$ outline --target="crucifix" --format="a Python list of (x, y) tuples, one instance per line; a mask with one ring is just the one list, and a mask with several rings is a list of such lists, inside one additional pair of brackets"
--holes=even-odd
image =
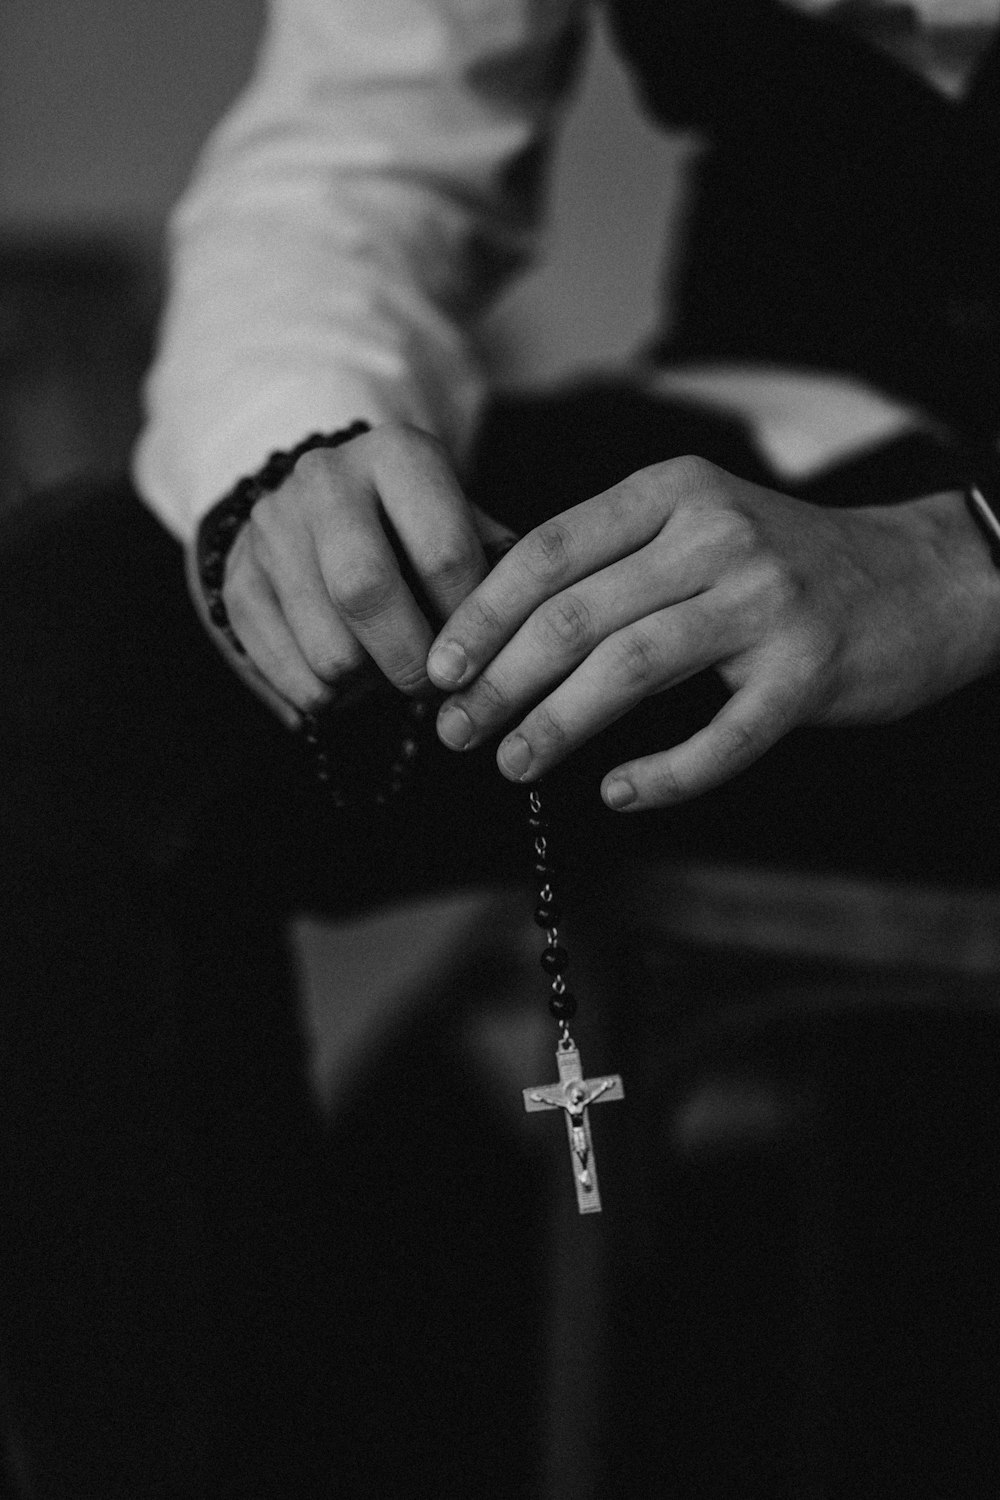
[(581, 1214), (602, 1211), (596, 1167), (593, 1151), (588, 1109), (591, 1104), (622, 1099), (625, 1094), (620, 1075), (584, 1080), (579, 1051), (569, 1036), (565, 1034), (559, 1041), (556, 1054), (559, 1076), (558, 1083), (523, 1090), (525, 1108), (528, 1112), (556, 1109), (564, 1111), (576, 1189), (578, 1208)]

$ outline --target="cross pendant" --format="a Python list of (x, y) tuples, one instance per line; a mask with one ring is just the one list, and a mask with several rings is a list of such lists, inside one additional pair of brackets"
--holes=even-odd
[(587, 1080), (583, 1076), (579, 1051), (569, 1037), (559, 1041), (556, 1055), (559, 1074), (559, 1083), (523, 1089), (525, 1109), (529, 1112), (556, 1109), (564, 1111), (580, 1214), (601, 1212), (598, 1179), (592, 1144), (588, 1109), (591, 1104), (622, 1099), (624, 1095), (623, 1081), (619, 1075)]

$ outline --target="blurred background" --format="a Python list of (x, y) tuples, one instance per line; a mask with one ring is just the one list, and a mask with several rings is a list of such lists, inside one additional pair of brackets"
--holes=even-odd
[[(135, 430), (137, 382), (148, 353), (160, 289), (159, 256), (164, 218), (183, 186), (204, 138), (251, 69), (263, 17), (262, 0), (77, 0), (6, 0), (0, 13), (0, 461), (4, 485), (48, 483), (76, 470), (121, 468)], [(676, 195), (675, 162), (685, 149), (646, 128), (631, 104), (628, 84), (599, 35), (556, 163), (550, 234), (543, 264), (502, 303), (487, 328), (499, 374), (506, 380), (545, 380), (565, 370), (613, 357), (632, 348), (648, 329), (661, 258), (663, 227)]]

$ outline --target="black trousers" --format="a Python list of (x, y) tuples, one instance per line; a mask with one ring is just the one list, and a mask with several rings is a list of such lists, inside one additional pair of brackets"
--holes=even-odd
[[(186, 596), (179, 550), (125, 485), (76, 486), (36, 498), (0, 519), (0, 1017), (3, 1196), (0, 1332), (16, 1467), (33, 1498), (396, 1493), (470, 1493), (480, 1485), (436, 1465), (450, 1441), (498, 1467), (494, 1494), (528, 1493), (509, 1439), (532, 1415), (495, 1391), (500, 1347), (517, 1362), (538, 1355), (512, 1331), (534, 1317), (539, 1221), (530, 1193), (474, 1214), (457, 1164), (433, 1179), (436, 1232), (405, 1193), (375, 1215), (358, 1157), (337, 1157), (309, 1097), (285, 930), (293, 912), (355, 913), (403, 895), (527, 878), (523, 793), (498, 777), (489, 750), (458, 758), (430, 745), (412, 792), (384, 818), (336, 817), (321, 803), (298, 744), (231, 676), (198, 625)], [(986, 885), (997, 881), (996, 684), (983, 682), (891, 729), (796, 733), (738, 781), (691, 807), (640, 819), (616, 818), (600, 806), (596, 782), (617, 755), (685, 733), (719, 702), (719, 686), (707, 676), (632, 715), (551, 779), (564, 847), (578, 875), (650, 852), (705, 854)], [(487, 422), (470, 485), (479, 502), (521, 530), (644, 465), (683, 452), (698, 452), (751, 479), (774, 482), (738, 428), (608, 385), (497, 407)], [(902, 498), (948, 484), (957, 470), (945, 447), (902, 443), (815, 484), (811, 496), (832, 503)], [(435, 1233), (456, 1246), (442, 1278), (458, 1319), (489, 1302), (504, 1338), (449, 1342), (413, 1305), (407, 1276)], [(435, 1387), (425, 1363), (377, 1366), (399, 1344), (425, 1352), (435, 1346)], [(366, 1276), (379, 1256), (385, 1268), (382, 1306)], [(486, 1133), (472, 1154), (476, 1172), (492, 1150)]]

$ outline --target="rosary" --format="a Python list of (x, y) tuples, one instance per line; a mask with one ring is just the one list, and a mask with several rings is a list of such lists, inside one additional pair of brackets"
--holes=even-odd
[(540, 794), (533, 788), (529, 794), (529, 827), (534, 835), (534, 872), (540, 883), (538, 903), (534, 913), (535, 923), (546, 931), (547, 941), (539, 962), (552, 981), (548, 1009), (560, 1028), (556, 1057), (559, 1078), (557, 1083), (522, 1090), (526, 1111), (560, 1109), (564, 1112), (579, 1213), (600, 1213), (601, 1204), (588, 1109), (593, 1103), (623, 1099), (625, 1093), (620, 1075), (584, 1080), (580, 1053), (570, 1034), (569, 1023), (576, 1013), (576, 997), (566, 988), (564, 974), (568, 964), (568, 952), (559, 942), (560, 911), (556, 904), (552, 881), (555, 871), (548, 844), (549, 822), (543, 812)]
[[(623, 1082), (619, 1075), (585, 1079), (579, 1050), (571, 1035), (570, 1022), (576, 1014), (576, 998), (566, 986), (564, 975), (570, 959), (559, 939), (560, 914), (553, 885), (555, 867), (550, 850), (550, 828), (538, 790), (530, 790), (528, 823), (533, 843), (534, 873), (540, 885), (533, 920), (546, 932), (546, 945), (540, 956), (541, 966), (550, 980), (549, 1011), (559, 1027), (556, 1055), (558, 1082), (523, 1089), (525, 1111), (561, 1110), (565, 1120), (578, 1209), (581, 1214), (602, 1212), (588, 1107), (624, 1098)], [(403, 789), (415, 765), (419, 749), (418, 731), (427, 718), (427, 704), (418, 700), (404, 702), (405, 722), (385, 782), (372, 791), (367, 756), (364, 767), (365, 777), (349, 789), (341, 778), (334, 777), (329, 747), (314, 716), (306, 718), (303, 734), (317, 777), (336, 809), (343, 809), (363, 797), (382, 807)]]
[[(588, 1110), (590, 1105), (625, 1097), (620, 1075), (585, 1080), (578, 1048), (570, 1035), (569, 1024), (576, 1012), (576, 1002), (564, 981), (569, 956), (559, 941), (559, 915), (552, 883), (554, 872), (547, 836), (548, 826), (537, 790), (529, 792), (529, 824), (533, 837), (536, 876), (541, 884), (534, 920), (548, 935), (540, 962), (552, 982), (548, 1009), (560, 1026), (556, 1054), (558, 1082), (523, 1090), (526, 1111), (561, 1110), (565, 1117), (579, 1213), (601, 1212), (601, 1205)], [(418, 759), (421, 726), (427, 718), (428, 704), (371, 691), (372, 679), (367, 677), (338, 701), (359, 713), (354, 740), (356, 763), (350, 766), (350, 743), (338, 748), (336, 776), (328, 743), (315, 715), (304, 716), (302, 737), (318, 779), (334, 807), (340, 811), (367, 801), (382, 807), (403, 789)], [(237, 654), (247, 654), (230, 623), (223, 593), (226, 559), (234, 538), (259, 498), (278, 489), (306, 451), (336, 448), (369, 429), (366, 422), (358, 421), (334, 433), (312, 433), (292, 449), (274, 452), (258, 472), (241, 480), (203, 519), (197, 534), (197, 564), (208, 618)], [(398, 745), (381, 784), (372, 785), (370, 746), (393, 740)], [(513, 542), (489, 548), (494, 562)]]

